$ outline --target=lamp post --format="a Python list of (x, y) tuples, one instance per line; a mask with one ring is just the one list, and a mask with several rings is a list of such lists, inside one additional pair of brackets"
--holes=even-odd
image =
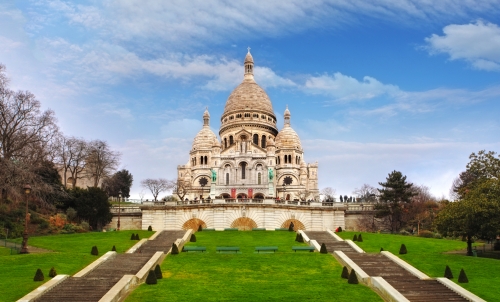
[(21, 249), (20, 254), (25, 254), (29, 253), (27, 248), (28, 234), (28, 221), (29, 217), (28, 206), (28, 196), (31, 192), (31, 186), (28, 184), (27, 184), (23, 187), (26, 198), (25, 196), (26, 202), (26, 211), (25, 224), (25, 228), (23, 234), (22, 248)]
[(121, 207), (121, 200), (122, 192), (120, 189), (119, 194), (119, 207), (118, 216), (117, 227), (117, 231), (121, 230), (120, 229), (120, 223)]

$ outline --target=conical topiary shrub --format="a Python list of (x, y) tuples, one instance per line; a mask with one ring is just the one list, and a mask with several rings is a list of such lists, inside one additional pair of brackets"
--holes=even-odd
[(179, 251), (177, 245), (174, 243), (172, 243), (171, 254), (174, 255), (179, 253)]
[(344, 266), (342, 270), (341, 277), (341, 278), (348, 279), (349, 277), (349, 272), (346, 266)]
[(114, 244), (111, 250), (112, 251), (116, 251), (116, 248)]
[(152, 231), (152, 227), (151, 224), (148, 228), (148, 231)]
[(93, 246), (91, 250), (91, 255), (97, 256), (98, 255), (98, 251), (97, 246)]
[(299, 242), (299, 239), (300, 233), (297, 233), (296, 236), (295, 241), (298, 242)]
[(399, 254), (407, 254), (407, 249), (405, 245), (406, 244), (402, 244), (400, 248)]
[(155, 272), (156, 271), (150, 270), (146, 279), (146, 282), (144, 283), (151, 285), (153, 284), (157, 284), (157, 278)]
[(359, 234), (357, 240), (359, 242), (363, 242), (362, 235), (363, 234)]
[(202, 230), (202, 225), (199, 225), (198, 230), (198, 232), (201, 232)]
[(36, 272), (33, 280), (36, 281), (42, 281), (44, 280), (44, 276), (42, 271), (40, 270), (42, 269), (37, 269), (37, 271)]
[(338, 230), (338, 232), (342, 232), (342, 229), (339, 225)]
[(447, 264), (445, 269), (444, 276), (444, 277), (449, 279), (453, 279), (453, 275), (451, 270), (449, 266)]
[(466, 283), (470, 282), (468, 280), (467, 274), (466, 276), (464, 269), (462, 268), (459, 275), (458, 280), (459, 283)]
[(190, 241), (191, 242), (196, 242), (196, 238), (195, 234), (191, 234)]
[(358, 238), (356, 234), (355, 234), (352, 241), (358, 241)]
[(384, 250), (381, 246), (380, 251), (380, 252), (384, 251)]
[(322, 243), (320, 250), (320, 253), (325, 254), (329, 253), (327, 251), (327, 249), (325, 243)]
[(288, 230), (292, 232), (293, 230), (294, 232), (294, 225), (292, 221), (289, 226)]
[(132, 232), (130, 240), (135, 240), (135, 234), (133, 233)]
[(57, 273), (54, 267), (52, 267), (49, 272), (49, 277), (52, 278), (58, 275), (57, 274)]
[(301, 233), (299, 233), (298, 242), (304, 242), (304, 241), (303, 237)]
[(157, 264), (155, 267), (154, 271), (155, 273), (156, 279), (162, 279), (162, 272), (160, 267), (161, 266)]
[(349, 275), (348, 279), (348, 283), (351, 284), (358, 284), (359, 282), (357, 278), (357, 276), (354, 269), (352, 269)]
[(136, 235), (135, 233), (135, 240), (140, 240), (138, 232)]

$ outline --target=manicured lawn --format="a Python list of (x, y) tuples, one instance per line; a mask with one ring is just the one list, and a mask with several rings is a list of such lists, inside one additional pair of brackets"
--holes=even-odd
[[(48, 274), (51, 267), (55, 268), (58, 274), (74, 274), (95, 260), (106, 252), (111, 250), (113, 245), (115, 245), (118, 253), (122, 253), (137, 242), (130, 240), (131, 233), (139, 233), (140, 238), (148, 238), (154, 232), (142, 231), (134, 231), (107, 232), (58, 235), (29, 238), (29, 245), (51, 250), (55, 252), (38, 254), (16, 255), (10, 255), (10, 250), (8, 249), (0, 249), (0, 261), (2, 271), (0, 275), (0, 301), (14, 301), (20, 298), (42, 284), (44, 282), (34, 282), (33, 278), (38, 267), (42, 270), (45, 276), (45, 281), (49, 280)], [(91, 247), (94, 245), (98, 246), (99, 256), (94, 256), (90, 255)], [(9, 252), (5, 254), (2, 250), (6, 250)]]
[[(165, 296), (170, 301), (318, 301), (382, 301), (378, 295), (363, 285), (349, 285), (345, 279), (340, 278), (342, 268), (332, 255), (306, 252), (293, 252), (290, 247), (303, 244), (295, 242), (295, 232), (254, 231), (242, 232), (196, 232), (197, 242), (187, 245), (207, 247), (207, 253), (183, 253), (167, 256), (162, 265), (163, 279), (159, 280), (157, 285), (142, 285), (131, 294), (126, 301), (161, 301)], [(240, 246), (241, 254), (220, 254), (215, 251), (215, 246)], [(276, 253), (257, 254), (253, 251), (256, 246), (278, 246), (280, 250)]]
[[(454, 276), (453, 282), (457, 282), (458, 276), (461, 268), (463, 268), (467, 275), (469, 280), (468, 284), (458, 283), (458, 284), (484, 299), (488, 301), (499, 301), (498, 286), (500, 278), (500, 260), (475, 257), (468, 257), (461, 254), (448, 254), (444, 252), (466, 249), (466, 243), (461, 241), (441, 239), (425, 238), (413, 236), (407, 236), (386, 234), (366, 233), (362, 233), (363, 242), (355, 242), (367, 252), (379, 252), (381, 247), (390, 252), (398, 256), (426, 274), (431, 277), (443, 277), (446, 265), (449, 265)], [(345, 239), (352, 239), (354, 235), (360, 233), (348, 232), (341, 232), (337, 235)], [(408, 253), (405, 255), (399, 255), (399, 250), (402, 243), (406, 245)]]

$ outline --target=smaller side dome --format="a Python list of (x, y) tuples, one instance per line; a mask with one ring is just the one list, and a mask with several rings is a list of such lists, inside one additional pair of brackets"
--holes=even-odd
[(302, 151), (302, 146), (298, 134), (294, 131), (290, 125), (291, 114), (287, 107), (284, 113), (284, 126), (282, 130), (278, 134), (276, 137), (276, 147), (283, 149), (294, 149)]
[(192, 146), (192, 150), (207, 149), (211, 149), (215, 144), (219, 144), (216, 136), (209, 126), (209, 121), (210, 115), (208, 111), (208, 109), (206, 109), (203, 115), (204, 124), (203, 127), (198, 133), (195, 137)]

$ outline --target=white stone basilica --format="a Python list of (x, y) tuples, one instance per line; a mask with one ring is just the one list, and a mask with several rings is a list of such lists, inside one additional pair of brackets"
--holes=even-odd
[(280, 132), (277, 128), (276, 120), (271, 101), (265, 91), (255, 82), (253, 74), (254, 64), (252, 55), (248, 51), (244, 63), (244, 78), (242, 83), (232, 91), (226, 102), (219, 132), (220, 141), (209, 126), (210, 115), (207, 109), (203, 115), (204, 126), (194, 139), (190, 153), (190, 159), (186, 165), (178, 166), (178, 179), (188, 193), (185, 197), (191, 200), (197, 198), (243, 198), (264, 199), (277, 198), (287, 200), (319, 200), (318, 181), (317, 175), (318, 163), (306, 164), (303, 150), (299, 137), (290, 125), (291, 115), (287, 107), (284, 113), (284, 125)]

